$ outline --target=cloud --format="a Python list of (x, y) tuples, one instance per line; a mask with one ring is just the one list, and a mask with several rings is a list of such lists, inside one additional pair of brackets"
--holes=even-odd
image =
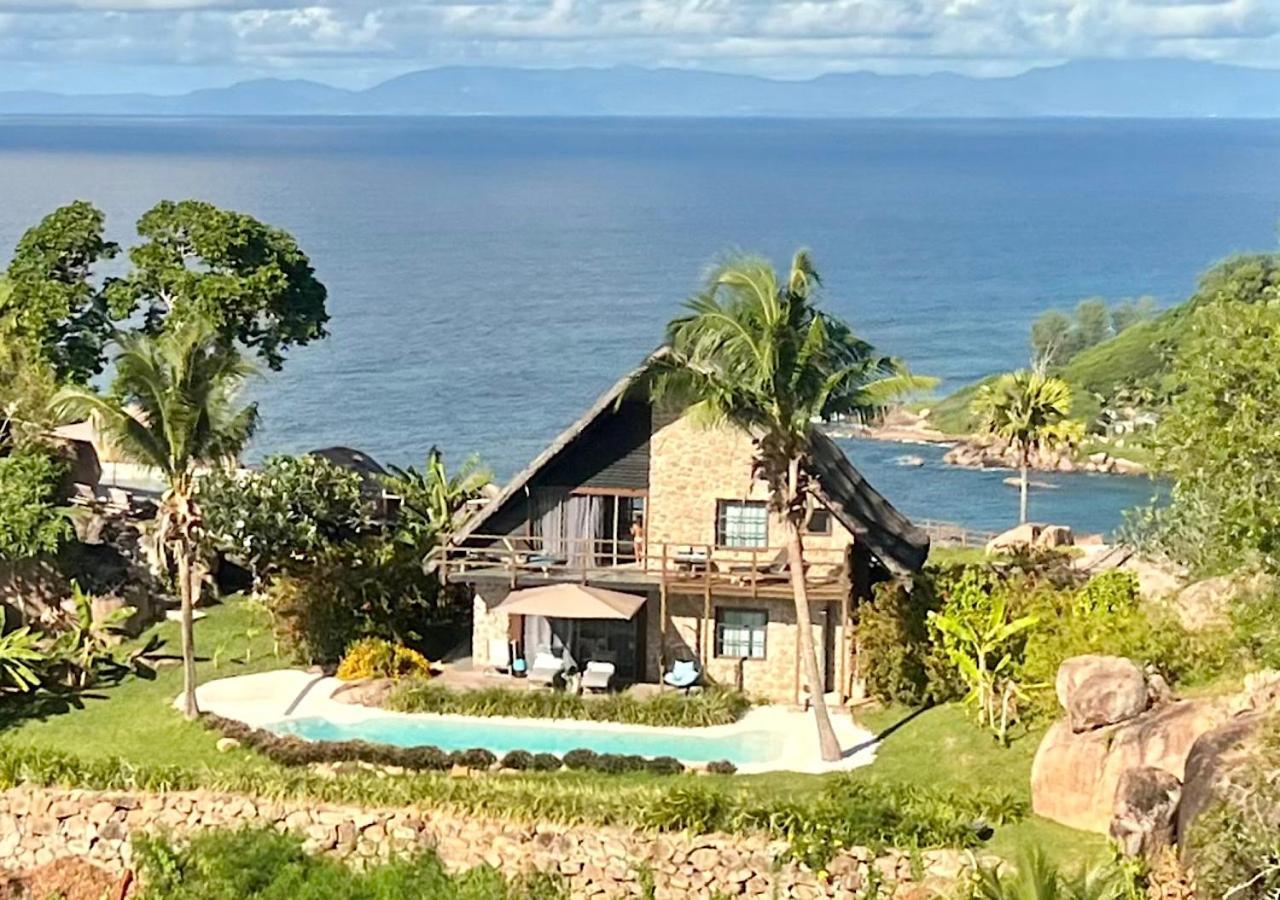
[(74, 58), (76, 72), (100, 67), (106, 79), (160, 66), (199, 67), (245, 76), (280, 72), (351, 82), (353, 78), (374, 79), (416, 67), (469, 62), (540, 66), (633, 64), (676, 65), (799, 76), (863, 67), (887, 71), (1010, 71), (1068, 58), (1170, 56), (1280, 65), (1280, 0), (324, 0), (0, 0), (0, 61), (14, 77), (47, 81), (54, 67)]

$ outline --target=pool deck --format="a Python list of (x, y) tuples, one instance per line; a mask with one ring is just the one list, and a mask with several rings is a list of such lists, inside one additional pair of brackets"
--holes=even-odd
[[(610, 722), (496, 717), (484, 720), (505, 722), (514, 727), (557, 728), (639, 733), (652, 735), (696, 733), (710, 737), (729, 737), (741, 732), (769, 733), (780, 750), (770, 762), (740, 765), (741, 772), (789, 771), (813, 773), (848, 770), (872, 763), (875, 755), (875, 738), (872, 732), (855, 724), (845, 711), (832, 710), (833, 727), (845, 753), (841, 760), (833, 763), (821, 762), (812, 714), (781, 706), (754, 707), (735, 724), (702, 728), (659, 728)], [(419, 721), (445, 720), (475, 722), (473, 717), (401, 713), (333, 701), (332, 693), (345, 682), (295, 669), (286, 669), (209, 681), (197, 688), (197, 698), (200, 709), (259, 728), (287, 719), (315, 717), (346, 725), (356, 725), (367, 720), (399, 717)]]

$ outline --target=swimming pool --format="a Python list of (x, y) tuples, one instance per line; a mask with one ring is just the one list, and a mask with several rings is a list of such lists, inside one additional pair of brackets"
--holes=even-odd
[(561, 754), (583, 747), (597, 752), (647, 756), (671, 756), (692, 764), (727, 759), (739, 766), (765, 764), (780, 755), (777, 736), (764, 731), (735, 731), (725, 734), (720, 728), (708, 729), (708, 733), (659, 729), (588, 726), (567, 722), (545, 723), (496, 719), (442, 717), (374, 716), (357, 721), (339, 722), (320, 717), (297, 717), (269, 723), (265, 727), (274, 733), (321, 741), (361, 740), (404, 747), (435, 746), (447, 751), (484, 748), (500, 755), (513, 750)]

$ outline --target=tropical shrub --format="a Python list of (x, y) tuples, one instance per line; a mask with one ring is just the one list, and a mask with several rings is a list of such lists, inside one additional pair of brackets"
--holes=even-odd
[(590, 770), (598, 768), (599, 754), (589, 749), (582, 748), (568, 751), (564, 754), (563, 761), (566, 768), (578, 770)]
[(520, 771), (532, 769), (535, 763), (533, 754), (522, 750), (513, 750), (504, 755), (500, 762), (501, 768)]
[(911, 587), (897, 581), (877, 584), (872, 600), (858, 607), (856, 632), (858, 642), (857, 657), (870, 695), (884, 702), (912, 705), (948, 699), (955, 694), (945, 661), (932, 639), (927, 617), (940, 607), (941, 599), (929, 575), (925, 574), (916, 579)]
[(751, 705), (742, 693), (723, 688), (712, 688), (688, 696), (671, 691), (643, 701), (622, 693), (598, 697), (586, 697), (560, 692), (516, 691), (498, 688), (469, 691), (458, 691), (420, 680), (408, 679), (394, 689), (387, 702), (388, 708), (400, 711), (492, 717), (575, 719), (667, 727), (698, 727), (729, 724), (741, 718)]
[(351, 681), (374, 678), (388, 678), (397, 679), (406, 677), (431, 678), (430, 664), (422, 654), (409, 648), (378, 638), (365, 638), (350, 644), (335, 674), (340, 680)]
[(309, 565), (279, 575), (270, 584), (263, 598), (282, 648), (301, 663), (337, 663), (352, 640), (363, 637), (377, 637), (417, 649), (425, 639), (426, 628), (438, 617), (437, 603), (443, 593), (438, 581), (423, 575), (420, 558), (388, 539), (372, 537), (323, 548)]
[(453, 764), (476, 770), (486, 770), (492, 767), (497, 759), (495, 754), (485, 748), (471, 748), (471, 749), (455, 751), (449, 755)]
[(724, 775), (731, 775), (736, 773), (737, 769), (736, 765), (728, 760), (717, 760), (709, 763), (705, 766), (707, 774)]
[(67, 514), (58, 504), (58, 495), (65, 468), (62, 462), (41, 449), (25, 449), (0, 459), (0, 561), (12, 562), (56, 555), (73, 536), (74, 532)]
[(48, 656), (41, 648), (38, 637), (26, 626), (0, 636), (0, 696), (6, 693), (25, 693), (35, 690), (40, 684), (42, 672)]
[(158, 837), (140, 836), (133, 843), (141, 872), (142, 900), (381, 900), (393, 897), (416, 897), (437, 900), (560, 900), (568, 895), (563, 883), (547, 875), (531, 875), (509, 882), (495, 869), (484, 867), (453, 875), (448, 874), (432, 852), (358, 870), (332, 858), (302, 852), (302, 838), (265, 829), (238, 829), (197, 833), (181, 849)]
[(213, 548), (236, 559), (250, 570), (258, 587), (263, 578), (277, 571), (306, 564), (310, 556), (333, 544), (352, 540), (370, 527), (370, 505), (362, 495), (361, 475), (319, 457), (278, 455), (267, 459), (260, 470), (247, 473), (217, 468), (199, 481), (196, 497), (202, 511), (205, 534)]
[(1041, 848), (1037, 847), (1025, 853), (1015, 866), (998, 870), (994, 867), (980, 867), (976, 874), (973, 895), (976, 900), (1138, 900), (1146, 896), (1134, 866), (1103, 864), (1073, 874), (1064, 872), (1049, 861)]
[(550, 753), (542, 752), (533, 755), (532, 761), (530, 767), (533, 771), (556, 771), (563, 767), (563, 763), (560, 757)]

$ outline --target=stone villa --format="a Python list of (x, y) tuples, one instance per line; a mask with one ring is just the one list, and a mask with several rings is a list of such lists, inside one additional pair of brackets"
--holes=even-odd
[[(654, 407), (639, 382), (639, 369), (615, 384), (450, 540), (443, 556), (445, 578), (474, 587), (473, 660), (476, 667), (499, 666), (549, 650), (580, 668), (595, 659), (613, 662), (621, 682), (659, 682), (675, 660), (696, 661), (705, 678), (775, 702), (798, 703), (804, 697), (793, 600), (780, 521), (766, 508), (766, 486), (753, 476), (751, 438), (731, 428), (705, 428), (680, 414)], [(806, 577), (825, 690), (846, 698), (858, 688), (852, 627), (853, 608), (878, 580), (919, 571), (928, 553), (928, 538), (872, 488), (831, 440), (819, 435), (811, 468), (820, 497), (806, 524)], [(563, 581), (610, 589), (644, 598), (632, 617), (564, 618), (549, 606), (542, 615), (511, 615), (500, 606), (513, 591)]]

